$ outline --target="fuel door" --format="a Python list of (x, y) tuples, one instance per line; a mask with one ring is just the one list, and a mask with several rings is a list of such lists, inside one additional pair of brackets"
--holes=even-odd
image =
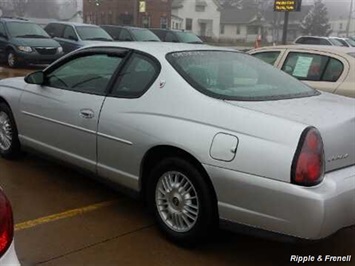
[(213, 139), (210, 150), (210, 156), (214, 159), (216, 160), (229, 162), (233, 160), (235, 157), (237, 151), (239, 140), (237, 137), (229, 134), (223, 133), (217, 133)]

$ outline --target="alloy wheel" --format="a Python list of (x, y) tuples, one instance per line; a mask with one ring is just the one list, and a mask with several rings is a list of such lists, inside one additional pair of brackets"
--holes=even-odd
[(10, 149), (12, 142), (12, 131), (11, 122), (9, 116), (4, 112), (0, 112), (0, 148), (2, 151), (6, 151)]
[(194, 186), (187, 176), (186, 176), (180, 172), (174, 171), (170, 171), (163, 174), (159, 179), (156, 186), (155, 197), (156, 208), (163, 222), (171, 229), (176, 232), (186, 232), (192, 229), (196, 223), (199, 215), (199, 200), (198, 195)]

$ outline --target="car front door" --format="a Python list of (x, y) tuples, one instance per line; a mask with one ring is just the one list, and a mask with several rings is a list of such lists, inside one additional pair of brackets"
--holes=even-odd
[(149, 123), (143, 110), (147, 110), (145, 96), (145, 92), (152, 86), (157, 86), (156, 79), (160, 71), (160, 67), (158, 62), (150, 57), (143, 54), (135, 53), (131, 57), (119, 76), (105, 102), (100, 115), (100, 121), (98, 129), (98, 171), (99, 175), (111, 180), (126, 187), (136, 190), (138, 189), (138, 180), (140, 165), (146, 144), (141, 141), (148, 137), (141, 129), (141, 123)]
[(20, 100), (20, 122), (21, 126), (19, 136), (23, 144), (93, 172), (96, 172), (96, 138), (99, 116), (105, 97), (107, 88), (113, 75), (123, 60), (123, 51), (117, 54), (104, 51), (97, 53), (82, 53), (57, 67), (48, 69), (45, 73), (45, 80), (44, 85), (38, 85), (28, 84)]

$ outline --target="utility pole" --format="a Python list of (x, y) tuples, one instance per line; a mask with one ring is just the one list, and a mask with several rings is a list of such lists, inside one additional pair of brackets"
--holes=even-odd
[(354, 0), (351, 0), (349, 14), (347, 23), (346, 32), (346, 37), (349, 37), (349, 34), (351, 21), (353, 10), (353, 8)]
[(284, 19), (283, 30), (282, 39), (282, 43), (284, 46), (287, 42), (287, 31), (288, 27), (289, 13), (287, 10), (285, 13), (284, 11)]

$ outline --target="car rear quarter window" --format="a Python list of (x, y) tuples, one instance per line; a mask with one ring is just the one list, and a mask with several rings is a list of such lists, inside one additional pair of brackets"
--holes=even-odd
[(142, 54), (135, 53), (137, 54), (133, 54), (128, 63), (124, 68), (120, 74), (120, 76), (116, 82), (111, 93), (112, 96), (126, 98), (137, 98), (141, 96), (146, 92), (157, 77), (160, 71), (160, 65), (156, 61), (149, 57)]
[(215, 98), (226, 100), (255, 101), (276, 100), (310, 96), (319, 94), (312, 89), (279, 70), (249, 55), (237, 52), (225, 51), (195, 51), (187, 51), (171, 53), (167, 55), (167, 59), (181, 76), (194, 88), (202, 93)]
[(307, 53), (295, 52), (290, 52), (287, 57), (282, 68), (282, 70), (300, 80), (313, 81), (327, 81), (334, 82), (338, 80), (343, 71), (343, 64), (339, 60), (323, 55)]
[(279, 51), (271, 51), (269, 52), (262, 52), (251, 54), (255, 57), (263, 61), (272, 65), (274, 65), (274, 64), (279, 56), (281, 52)]
[(91, 94), (104, 94), (107, 86), (112, 76), (121, 62), (122, 62), (122, 58), (118, 56), (114, 56), (105, 54), (97, 54), (95, 55), (89, 55), (76, 58), (66, 63), (53, 71), (46, 76), (46, 86)]

